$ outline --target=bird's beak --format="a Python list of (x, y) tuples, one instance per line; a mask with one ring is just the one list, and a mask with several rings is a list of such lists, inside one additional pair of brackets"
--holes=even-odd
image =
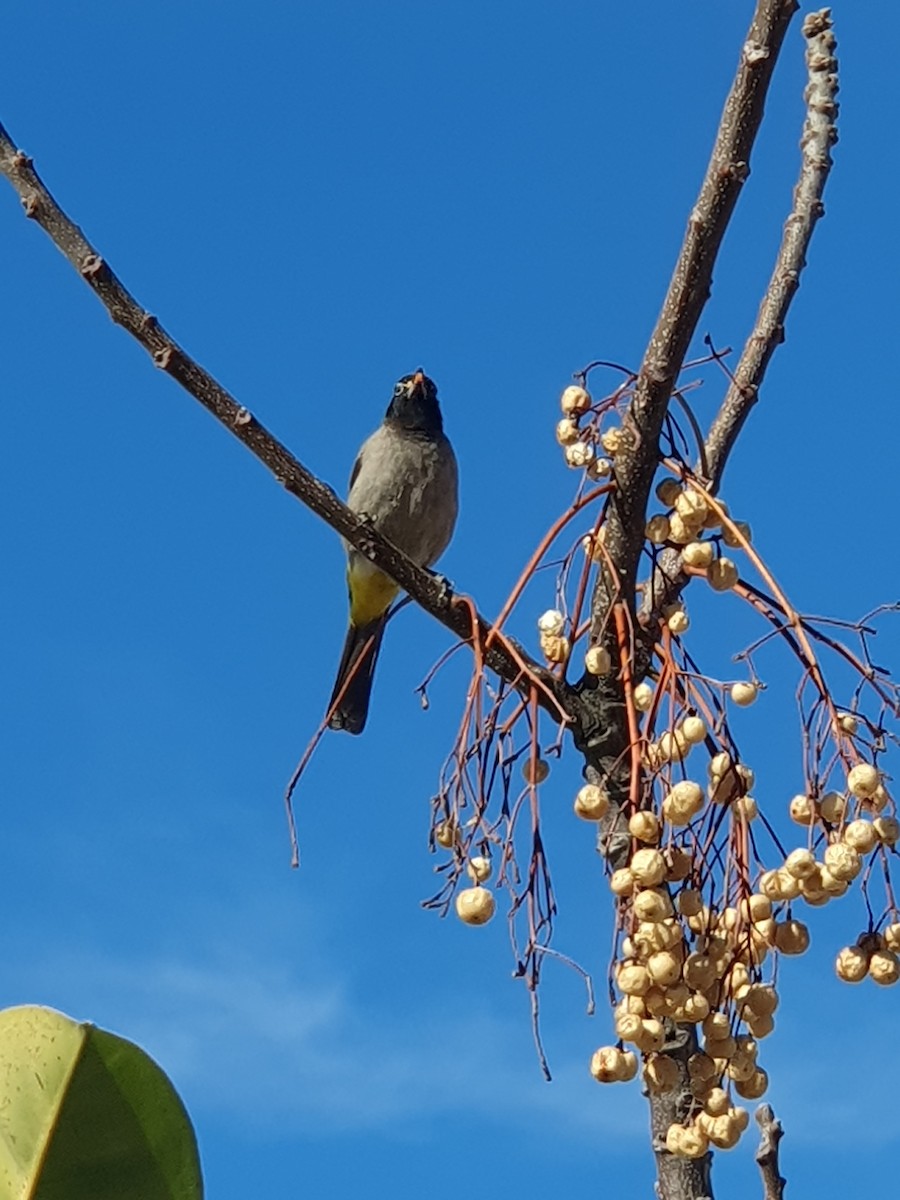
[(424, 387), (425, 378), (424, 373), (419, 369), (414, 375), (411, 382), (411, 392), (413, 392)]

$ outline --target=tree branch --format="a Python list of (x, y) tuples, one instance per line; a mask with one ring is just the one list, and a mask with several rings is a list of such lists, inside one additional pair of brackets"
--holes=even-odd
[[(837, 140), (836, 128), (838, 79), (834, 37), (829, 9), (806, 16), (802, 31), (807, 40), (806, 59), (809, 77), (804, 96), (807, 107), (801, 141), (801, 164), (792, 204), (771, 276), (759, 308), (756, 323), (745, 344), (731, 384), (706, 438), (704, 450), (705, 471), (699, 462), (695, 470), (708, 478), (713, 495), (718, 492), (730, 453), (751, 410), (756, 403), (768, 364), (778, 346), (784, 341), (787, 313), (798, 289), (810, 241), (817, 222), (825, 212), (821, 200), (832, 163), (830, 148)], [(663, 608), (675, 601), (688, 580), (681, 570), (679, 551), (668, 549), (662, 555), (649, 586), (645, 590), (641, 608), (641, 622), (652, 625)]]
[(779, 1164), (779, 1144), (783, 1134), (781, 1123), (776, 1119), (770, 1104), (761, 1104), (756, 1111), (755, 1118), (761, 1129), (761, 1140), (755, 1156), (762, 1178), (764, 1200), (782, 1200), (784, 1188), (787, 1181), (780, 1175)]
[[(154, 317), (140, 306), (111, 268), (55, 201), (25, 154), (18, 150), (0, 123), (0, 172), (7, 177), (20, 197), (26, 215), (40, 225), (105, 306), (114, 322), (122, 326), (149, 352), (156, 366), (165, 371), (232, 433), (270, 470), (283, 487), (397, 582), (411, 598), (465, 642), (473, 637), (471, 607), (456, 602), (446, 581), (414, 563), (374, 529), (368, 520), (351, 512), (330, 488), (311, 473), (245, 408), (175, 342)], [(572, 689), (507, 639), (493, 637), (484, 654), (487, 665), (512, 687), (520, 687), (527, 671), (540, 682), (539, 702), (559, 720), (560, 709), (569, 713), (573, 698)], [(477, 633), (483, 647), (491, 625), (476, 613)]]
[(797, 0), (759, 0), (741, 54), (737, 72), (725, 104), (711, 156), (657, 323), (644, 355), (630, 409), (630, 443), (616, 458), (617, 496), (611, 511), (605, 544), (617, 568), (618, 578), (599, 588), (594, 607), (595, 625), (603, 620), (615, 593), (622, 589), (626, 596), (633, 596), (639, 558), (643, 546), (646, 507), (659, 456), (658, 446), (660, 431), (679, 372), (711, 290), (713, 269), (724, 234), (749, 171), (750, 153), (763, 117), (766, 95), (789, 22), (798, 5)]
[(817, 221), (824, 213), (822, 197), (832, 163), (830, 148), (837, 140), (836, 128), (838, 79), (834, 36), (829, 8), (806, 16), (802, 30), (807, 41), (806, 58), (809, 80), (804, 96), (807, 108), (801, 143), (802, 159), (791, 212), (787, 220), (773, 273), (762, 301), (754, 328), (746, 343), (724, 402), (712, 425), (705, 445), (709, 476), (715, 492), (718, 488), (729, 454), (759, 394), (768, 364), (777, 346), (784, 341), (786, 317), (806, 263), (806, 253)]

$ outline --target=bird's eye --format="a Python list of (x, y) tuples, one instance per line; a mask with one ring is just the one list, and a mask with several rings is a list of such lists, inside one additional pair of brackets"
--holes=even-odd
[(398, 382), (395, 386), (393, 394), (395, 398), (404, 395), (406, 392), (406, 385), (402, 382)]

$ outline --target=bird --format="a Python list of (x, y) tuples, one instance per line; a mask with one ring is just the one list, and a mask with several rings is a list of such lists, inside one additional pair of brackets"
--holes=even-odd
[[(419, 566), (431, 567), (451, 540), (458, 513), (458, 470), (454, 450), (444, 432), (436, 384), (420, 369), (398, 380), (381, 426), (363, 443), (351, 472), (347, 504), (353, 512), (368, 519), (374, 528)], [(366, 723), (374, 673), (390, 605), (399, 593), (399, 586), (360, 552), (345, 542), (349, 599), (349, 625), (329, 708), (329, 728), (360, 735)]]

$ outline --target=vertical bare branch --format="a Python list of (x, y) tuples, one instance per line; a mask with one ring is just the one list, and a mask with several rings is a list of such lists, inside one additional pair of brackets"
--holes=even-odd
[(761, 1140), (755, 1156), (762, 1179), (764, 1200), (782, 1200), (784, 1188), (787, 1181), (781, 1176), (779, 1168), (779, 1144), (783, 1135), (781, 1123), (776, 1118), (770, 1105), (762, 1103), (756, 1111), (755, 1118), (761, 1129)]
[(754, 328), (745, 346), (726, 397), (710, 429), (706, 445), (708, 472), (714, 491), (718, 489), (729, 454), (757, 398), (770, 359), (784, 337), (785, 319), (806, 263), (806, 254), (816, 223), (824, 212), (822, 197), (832, 163), (830, 149), (837, 139), (836, 127), (838, 79), (834, 37), (829, 8), (807, 15), (802, 26), (807, 41), (806, 60), (809, 79), (805, 94), (807, 112), (801, 141), (802, 161), (791, 213), (787, 219), (775, 267), (761, 304)]

